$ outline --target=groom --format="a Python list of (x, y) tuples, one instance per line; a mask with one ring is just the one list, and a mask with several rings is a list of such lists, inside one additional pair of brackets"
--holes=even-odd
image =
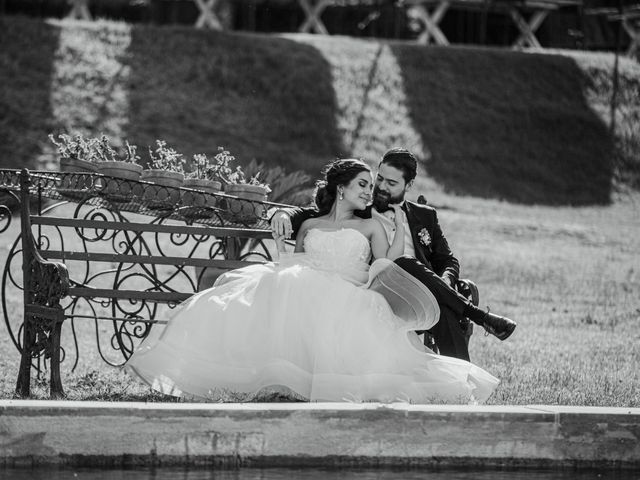
[[(501, 340), (505, 340), (515, 329), (516, 323), (511, 320), (477, 308), (471, 301), (456, 291), (455, 287), (459, 274), (459, 263), (451, 251), (439, 225), (435, 208), (404, 200), (405, 193), (410, 189), (417, 174), (417, 160), (411, 152), (402, 148), (394, 148), (385, 153), (378, 167), (373, 194), (373, 204), (360, 213), (363, 218), (373, 217), (382, 222), (390, 243), (393, 239), (395, 225), (392, 204), (400, 204), (405, 226), (405, 247), (403, 256), (395, 260), (397, 264), (425, 285), (435, 296), (441, 311), (439, 320), (430, 331), (433, 336), (441, 354), (469, 361), (468, 343), (459, 320), (467, 317)], [(271, 219), (271, 226), (275, 235), (283, 235), (287, 238), (295, 235), (303, 221), (317, 214), (314, 208), (278, 210)]]

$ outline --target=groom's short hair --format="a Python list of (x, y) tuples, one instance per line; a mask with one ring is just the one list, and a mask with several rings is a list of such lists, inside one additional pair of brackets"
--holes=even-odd
[(404, 148), (394, 148), (387, 151), (383, 156), (380, 164), (385, 164), (401, 170), (403, 173), (403, 177), (406, 183), (407, 183), (414, 179), (417, 174), (417, 159), (411, 152)]

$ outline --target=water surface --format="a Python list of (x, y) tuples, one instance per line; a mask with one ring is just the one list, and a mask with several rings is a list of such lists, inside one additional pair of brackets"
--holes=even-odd
[(269, 469), (211, 470), (166, 468), (150, 469), (47, 468), (31, 469), (23, 468), (20, 469), (0, 469), (0, 479), (13, 480), (65, 480), (69, 479), (88, 480), (242, 480), (638, 480), (638, 474), (631, 471), (601, 471), (543, 470), (452, 470), (434, 471), (430, 469), (394, 470), (378, 469)]

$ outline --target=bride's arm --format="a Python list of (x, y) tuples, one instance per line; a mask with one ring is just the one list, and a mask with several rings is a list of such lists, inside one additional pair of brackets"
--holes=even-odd
[(294, 252), (299, 253), (304, 251), (304, 247), (303, 242), (306, 235), (313, 222), (309, 219), (304, 221), (300, 227), (296, 235), (296, 243)]
[(396, 205), (391, 205), (395, 213), (395, 232), (393, 241), (387, 252), (386, 257), (393, 260), (403, 255), (404, 254), (405, 240), (405, 229), (403, 220), (403, 214), (400, 206)]
[(278, 254), (278, 255), (282, 253), (286, 253), (286, 245), (285, 238), (286, 240), (286, 235), (280, 235), (274, 232), (273, 231), (272, 236), (274, 240)]
[(386, 253), (389, 249), (389, 245), (386, 234), (382, 225), (378, 220), (374, 219), (370, 219), (371, 233), (370, 241), (371, 247), (371, 251), (374, 259), (384, 258), (386, 257)]
[(382, 225), (377, 219), (371, 219), (372, 233), (370, 242), (373, 256), (376, 259), (383, 258), (396, 259), (404, 254), (404, 238), (405, 234), (404, 227), (404, 223), (401, 221), (396, 222), (396, 228), (393, 241), (391, 245), (389, 245), (384, 227)]

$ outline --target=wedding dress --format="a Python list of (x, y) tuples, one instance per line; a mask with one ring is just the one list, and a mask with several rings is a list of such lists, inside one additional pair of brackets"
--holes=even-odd
[(423, 345), (413, 330), (430, 328), (437, 322), (439, 311), (435, 298), (425, 287), (389, 260), (377, 260), (369, 267), (371, 252), (368, 240), (357, 230), (348, 228), (335, 231), (310, 229), (304, 241), (305, 253), (285, 256), (279, 262), (253, 265), (226, 273), (209, 289), (196, 294), (181, 304), (165, 328), (147, 338), (129, 360), (127, 368), (157, 390), (172, 395), (216, 401), (227, 399), (248, 400), (269, 389), (282, 390), (312, 401), (365, 401), (427, 403), (464, 403), (485, 401), (499, 381), (482, 369), (466, 361), (434, 354)]

